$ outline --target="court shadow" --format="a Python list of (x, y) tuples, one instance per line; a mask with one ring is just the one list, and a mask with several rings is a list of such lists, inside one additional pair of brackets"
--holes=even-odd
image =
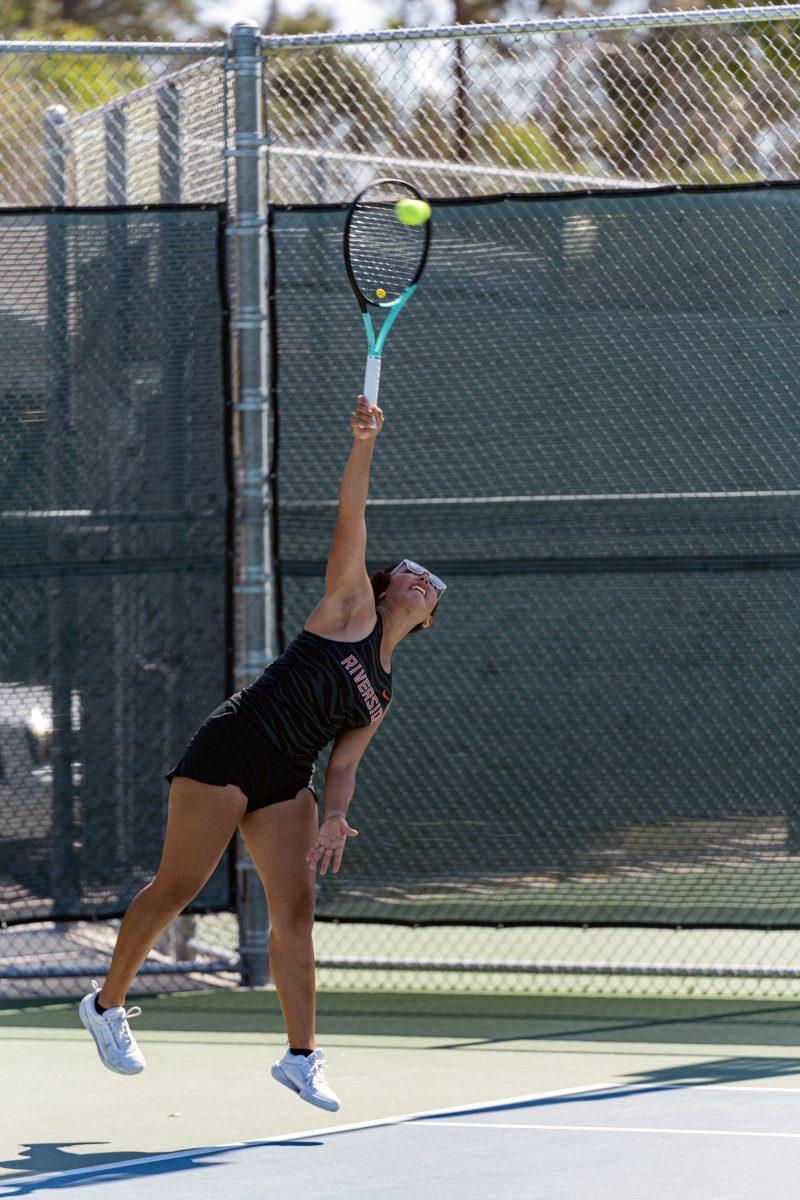
[(800, 1003), (723, 1000), (625, 999), (525, 996), (388, 996), (380, 1007), (368, 996), (347, 995), (347, 1011), (339, 998), (330, 1012), (324, 1010), (332, 1032), (345, 1032), (354, 1017), (361, 1033), (434, 1038), (445, 1037), (436, 1049), (494, 1048), (515, 1053), (524, 1052), (526, 1043), (538, 1052), (546, 1043), (577, 1042), (617, 1045), (646, 1043), (651, 1046), (700, 1045), (797, 1046), (800, 1039)]
[[(50, 1143), (23, 1144), (19, 1158), (0, 1161), (0, 1168), (21, 1173), (16, 1177), (4, 1177), (0, 1182), (0, 1198), (33, 1195), (41, 1192), (66, 1191), (76, 1188), (88, 1189), (132, 1179), (143, 1181), (148, 1177), (173, 1173), (177, 1174), (202, 1167), (207, 1168), (228, 1165), (224, 1163), (210, 1161), (225, 1152), (219, 1148), (182, 1151), (171, 1157), (139, 1151), (122, 1151), (73, 1154), (68, 1152), (70, 1148), (92, 1144), (78, 1142)], [(280, 1147), (305, 1148), (322, 1146), (322, 1141), (306, 1139), (285, 1140), (268, 1143)], [(257, 1141), (234, 1148), (238, 1151), (258, 1146)], [(57, 1177), (38, 1180), (29, 1177), (52, 1174)]]
[[(632, 1073), (618, 1084), (595, 1087), (589, 1086), (584, 1090), (488, 1105), (478, 1105), (457, 1110), (459, 1116), (487, 1113), (520, 1112), (544, 1109), (552, 1110), (565, 1106), (586, 1105), (635, 1096), (724, 1085), (743, 1084), (800, 1074), (800, 1058), (786, 1058), (735, 1056), (697, 1063), (688, 1063)], [(451, 1119), (454, 1114), (450, 1112), (421, 1117), (426, 1122)]]
[(766, 1079), (777, 1079), (800, 1074), (800, 1057), (786, 1057), (735, 1055), (733, 1056), (638, 1071), (627, 1076), (630, 1085), (638, 1090), (657, 1089), (665, 1087), (694, 1087), (762, 1081)]

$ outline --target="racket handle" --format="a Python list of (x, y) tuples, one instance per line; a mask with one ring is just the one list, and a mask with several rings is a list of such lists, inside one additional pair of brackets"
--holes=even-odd
[[(381, 360), (379, 356), (370, 354), (367, 358), (364, 381), (363, 393), (369, 407), (374, 407), (377, 403), (380, 382)], [(373, 422), (372, 428), (377, 428), (377, 422)]]
[(370, 407), (374, 407), (377, 402), (380, 382), (381, 362), (381, 357), (371, 354), (367, 356), (365, 373), (363, 393), (367, 402)]

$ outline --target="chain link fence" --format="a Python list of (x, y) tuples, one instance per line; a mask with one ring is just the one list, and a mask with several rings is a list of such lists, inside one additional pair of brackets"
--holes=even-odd
[[(402, 175), (436, 199), (520, 193), (654, 188), (668, 184), (730, 184), (797, 179), (800, 142), (800, 6), (543, 21), (461, 29), (399, 30), (372, 34), (261, 38), (265, 125), (239, 135), (229, 44), (119, 45), (0, 43), (0, 184), (5, 208), (51, 204), (106, 206), (198, 202), (229, 204), (236, 229), (238, 170), (244, 154), (258, 159), (266, 197), (272, 206), (340, 204), (377, 175)], [(546, 990), (657, 994), (795, 994), (800, 936), (792, 930), (531, 927), (399, 926), (321, 921), (315, 937), (322, 985)], [(113, 923), (73, 923), (59, 928), (18, 926), (0, 935), (0, 987), (11, 994), (76, 988), (59, 963), (67, 940), (78, 973), (102, 972), (114, 932)], [(240, 976), (242, 939), (265, 951), (254, 924), (241, 940), (236, 917), (212, 916), (175, 923), (150, 958), (159, 971), (195, 962), (170, 983), (232, 986)], [(246, 472), (248, 406), (265, 408), (266, 396), (239, 378), (240, 411), (232, 433), (239, 486)], [(370, 527), (380, 538), (415, 507), (410, 495), (406, 507), (388, 514), (380, 501), (367, 511)], [(245, 235), (231, 240), (229, 284), (235, 308), (242, 272)], [(395, 788), (386, 769), (391, 729), (370, 753), (385, 790)], [(244, 646), (248, 603), (243, 591), (237, 599), (236, 644)], [(239, 650), (238, 687), (259, 672), (256, 660)], [(796, 456), (781, 471), (781, 491), (797, 487)], [(284, 636), (293, 637), (304, 617), (294, 598)], [(483, 759), (480, 727), (466, 734), (473, 754)], [(321, 498), (319, 518), (332, 521), (334, 492)], [(0, 711), (0, 725), (19, 729), (7, 703)], [(142, 989), (162, 986), (168, 976), (141, 976)], [(20, 420), (36, 419), (38, 400), (21, 409)], [(353, 337), (352, 376), (359, 379), (360, 355)], [(572, 230), (575, 247), (591, 233), (577, 224)], [(203, 976), (203, 962), (229, 967)], [(324, 421), (343, 407), (332, 396)], [(296, 518), (288, 502), (281, 517), (290, 526)], [(240, 891), (252, 885), (245, 867), (240, 873)], [(568, 504), (567, 490), (554, 487), (554, 499)], [(415, 650), (414, 677), (427, 670)], [(432, 759), (428, 773), (434, 782), (442, 766)], [(751, 837), (769, 836), (757, 819)], [(37, 954), (45, 981), (33, 978)], [(14, 304), (28, 303), (18, 287)], [(19, 685), (12, 671), (5, 686)]]
[(800, 131), (797, 115), (797, 11), (755, 8), (544, 21), (454, 30), (404, 31), (363, 38), (329, 35), (268, 39), (265, 44), (265, 77), (270, 133), (270, 196), (275, 203), (337, 202), (347, 198), (381, 172), (398, 172), (434, 197), (687, 183), (728, 183), (797, 178)]

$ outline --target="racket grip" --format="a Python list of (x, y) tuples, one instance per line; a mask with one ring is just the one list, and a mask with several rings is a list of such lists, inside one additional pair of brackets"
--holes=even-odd
[[(377, 404), (380, 382), (381, 360), (379, 356), (370, 354), (367, 358), (364, 381), (363, 393), (369, 407), (373, 407)], [(371, 428), (376, 428), (378, 423), (374, 422)]]

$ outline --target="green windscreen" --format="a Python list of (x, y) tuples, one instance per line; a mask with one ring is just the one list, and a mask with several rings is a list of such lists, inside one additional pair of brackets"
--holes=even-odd
[[(800, 818), (797, 801), (800, 329), (800, 189), (782, 186), (484, 199), (434, 204), (430, 258), (418, 290), (393, 329), (384, 354), (380, 402), (387, 419), (374, 453), (367, 518), (369, 571), (410, 557), (443, 577), (449, 586), (431, 631), (410, 635), (393, 653), (394, 704), (359, 768), (345, 868), (322, 881), (318, 912), (323, 919), (417, 922), (792, 926), (800, 922)], [(278, 519), (284, 644), (297, 635), (323, 591), (340, 477), (352, 442), (348, 416), (363, 379), (364, 334), (342, 261), (343, 207), (275, 209), (272, 222), (279, 442)]]
[[(226, 473), (225, 307), (221, 290), (222, 213), (217, 207), (8, 211), (0, 213), (0, 624), (0, 916), (10, 923), (123, 915), (133, 895), (158, 871), (167, 816), (165, 772), (174, 766), (198, 722), (231, 690), (229, 651), (229, 483)], [(231, 909), (235, 903), (228, 855), (188, 911)]]

